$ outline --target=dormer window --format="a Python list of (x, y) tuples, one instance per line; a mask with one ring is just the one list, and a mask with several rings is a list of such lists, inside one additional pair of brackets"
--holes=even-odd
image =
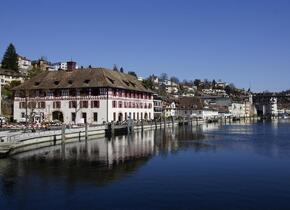
[(60, 81), (54, 81), (55, 86), (56, 85), (59, 85)]
[(109, 77), (107, 77), (108, 80), (113, 84), (114, 84), (114, 80)]
[(84, 80), (84, 83), (88, 84), (90, 81), (91, 80), (88, 79)]
[(124, 83), (128, 86), (130, 86), (130, 83), (127, 81), (123, 80)]
[(34, 85), (37, 86), (41, 83), (39, 82), (35, 82)]
[(73, 81), (72, 80), (68, 80), (68, 82), (71, 86), (73, 83)]

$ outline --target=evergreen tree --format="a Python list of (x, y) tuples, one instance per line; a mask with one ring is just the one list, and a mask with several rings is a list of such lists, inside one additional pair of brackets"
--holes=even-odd
[(212, 88), (215, 88), (217, 83), (216, 83), (215, 79), (213, 79), (212, 84)]
[(14, 71), (18, 71), (18, 56), (16, 52), (16, 50), (13, 44), (11, 43), (10, 43), (3, 57), (2, 64), (2, 68), (16, 70)]
[(116, 64), (114, 64), (113, 69), (115, 71), (119, 71), (118, 68)]

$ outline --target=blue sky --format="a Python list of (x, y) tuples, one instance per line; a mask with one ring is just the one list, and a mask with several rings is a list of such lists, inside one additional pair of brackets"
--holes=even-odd
[(126, 70), (136, 71), (139, 76), (147, 76), (151, 74), (159, 75), (164, 72), (182, 79), (222, 79), (235, 84), (239, 87), (248, 88), (250, 84), (253, 90), (258, 91), (267, 90), (276, 91), (290, 88), (290, 0), (140, 0), (43, 0), (33, 0), (9, 1), (0, 0), (1, 9), (0, 16), (1, 29), (0, 42), (0, 56), (2, 57), (7, 46), (11, 41), (15, 45), (18, 53), (32, 59), (36, 59), (43, 55), (53, 62), (57, 61), (76, 60), (80, 65), (112, 68), (114, 64), (121, 66)]

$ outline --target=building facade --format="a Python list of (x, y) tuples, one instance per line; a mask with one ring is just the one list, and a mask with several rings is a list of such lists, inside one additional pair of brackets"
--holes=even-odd
[(160, 119), (162, 117), (163, 109), (163, 101), (161, 97), (156, 94), (154, 94), (153, 97), (154, 114), (154, 119)]
[(38, 122), (58, 120), (66, 124), (83, 123), (90, 123), (99, 124), (107, 122), (118, 122), (124, 121), (130, 118), (134, 120), (150, 120), (154, 118), (153, 103), (153, 94), (150, 90), (145, 88), (136, 78), (130, 75), (119, 72), (101, 68), (87, 69), (67, 71), (46, 71), (15, 88), (14, 109), (14, 120), (19, 121), (26, 117), (32, 122), (38, 121)]
[(25, 74), (27, 74), (27, 73), (31, 68), (32, 70), (32, 64), (31, 60), (30, 60), (25, 57), (18, 55), (18, 67), (19, 71), (20, 71)]
[(0, 81), (2, 86), (6, 84), (8, 84), (12, 82), (13, 81), (18, 81), (23, 82), (25, 77), (20, 73), (14, 70), (6, 69), (4, 69), (0, 68)]

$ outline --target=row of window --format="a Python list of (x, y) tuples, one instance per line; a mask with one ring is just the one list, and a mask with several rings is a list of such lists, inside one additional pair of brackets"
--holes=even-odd
[[(89, 108), (89, 102), (87, 101), (80, 101), (79, 106), (81, 108)], [(100, 102), (98, 101), (91, 101), (91, 104), (90, 108), (99, 108), (100, 106)], [(79, 107), (77, 105), (77, 101), (69, 101), (69, 108), (75, 108)]]
[[(28, 102), (27, 104), (27, 108), (32, 109), (38, 108), (39, 109), (45, 109), (46, 105), (46, 103), (44, 102)], [(87, 101), (80, 101), (79, 107), (82, 108), (89, 108), (89, 102)], [(99, 108), (100, 104), (100, 102), (98, 101), (91, 101), (91, 108)], [(59, 101), (54, 101), (53, 104), (53, 108), (56, 109), (60, 109), (61, 107), (61, 102)], [(69, 101), (69, 108), (77, 108), (77, 101)], [(19, 108), (22, 109), (26, 108), (26, 102), (19, 102)]]
[(150, 99), (152, 98), (151, 94), (144, 93), (128, 92), (130, 91), (120, 90), (114, 90), (113, 92), (113, 96), (124, 97), (129, 98), (144, 99)]
[[(86, 112), (82, 112), (81, 115), (81, 116), (84, 120), (84, 123), (87, 123), (87, 114)], [(93, 122), (97, 122), (98, 120), (98, 114), (99, 113), (95, 112), (93, 114)], [(76, 114), (77, 113), (73, 112), (71, 114), (71, 121), (74, 122), (76, 121)]]
[[(28, 102), (27, 104), (27, 108), (32, 109), (38, 108), (40, 109), (44, 109), (45, 107), (45, 102)], [(26, 108), (26, 102), (20, 102), (19, 104), (19, 108), (21, 109)]]
[(115, 108), (124, 108), (122, 107), (127, 108), (152, 108), (152, 104), (150, 103), (147, 104), (147, 103), (142, 104), (144, 103), (132, 102), (126, 102), (118, 101), (118, 103), (117, 105), (117, 101), (112, 101), (112, 107)]
[(136, 114), (135, 111), (132, 115), (132, 113), (127, 113), (126, 111), (123, 115), (123, 113), (118, 113), (118, 116), (116, 112), (113, 112), (113, 121), (124, 121), (130, 119), (128, 118), (135, 120), (150, 120), (151, 118), (151, 113), (144, 113), (140, 112), (142, 113), (137, 112)]

